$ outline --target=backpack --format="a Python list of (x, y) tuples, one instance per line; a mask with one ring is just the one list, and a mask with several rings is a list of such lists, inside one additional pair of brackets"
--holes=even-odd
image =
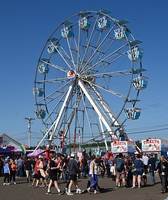
[(116, 163), (116, 168), (117, 172), (122, 172), (124, 168), (124, 164), (122, 160), (120, 159), (118, 159)]

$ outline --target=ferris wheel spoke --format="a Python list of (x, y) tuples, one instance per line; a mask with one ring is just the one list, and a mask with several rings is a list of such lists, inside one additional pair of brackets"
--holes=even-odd
[(67, 78), (55, 78), (57, 79), (53, 79), (41, 80), (35, 82), (38, 84), (49, 84), (58, 83), (67, 82)]
[(93, 28), (92, 28), (90, 36), (86, 45), (86, 48), (81, 62), (81, 66), (83, 66), (83, 64), (85, 61), (85, 59), (87, 55), (89, 48), (90, 43), (93, 37), (94, 33), (95, 32), (97, 23), (98, 15), (97, 16), (94, 23)]
[[(87, 77), (99, 78), (112, 77), (123, 76), (127, 76), (132, 75), (132, 71), (128, 70), (122, 70), (120, 71), (107, 72), (103, 73), (96, 74), (98, 73), (87, 75)], [(84, 75), (83, 77), (85, 77)]]
[(53, 63), (48, 63), (48, 65), (53, 67), (56, 68), (56, 69), (66, 73), (68, 72), (68, 70), (64, 68)]
[[(93, 48), (95, 48), (93, 53), (89, 59), (88, 59), (83, 68), (84, 69), (85, 69), (87, 65), (91, 63), (94, 58), (94, 57), (97, 52), (101, 52), (100, 47), (101, 49), (102, 44), (103, 45), (107, 38), (112, 41), (113, 44), (114, 40), (115, 39), (110, 39), (109, 36), (114, 29), (115, 25), (108, 31), (108, 32), (101, 42), (100, 43), (101, 36), (100, 34), (99, 39), (95, 47)], [(105, 51), (104, 53), (103, 51), (103, 56), (104, 54), (109, 48), (109, 45)]]
[[(43, 98), (38, 102), (41, 103), (44, 101), (48, 104), (53, 101), (55, 100), (56, 97), (57, 97), (58, 98), (60, 96), (65, 94), (66, 92), (66, 90), (64, 88), (68, 87), (70, 84), (71, 83), (67, 83), (63, 85), (62, 85), (54, 91), (46, 96), (43, 97), (45, 98)], [(55, 94), (57, 94), (57, 96), (56, 96), (55, 98)], [(47, 101), (48, 100), (50, 101)]]
[[(122, 46), (105, 57), (101, 59), (96, 63), (92, 65), (93, 66), (88, 68), (83, 72), (85, 73), (92, 70), (97, 66), (100, 64), (104, 63), (108, 63), (106, 64), (109, 65), (116, 60), (127, 53), (127, 51), (123, 52), (120, 52), (121, 50), (127, 46), (127, 44), (126, 44)], [(106, 60), (110, 58), (115, 55), (116, 55), (117, 56), (111, 61)]]
[[(69, 50), (71, 61), (73, 65), (74, 67), (75, 65), (73, 55), (71, 46), (69, 40), (68, 36), (67, 38), (67, 42)], [(73, 40), (73, 39), (72, 38), (72, 40)]]
[[(72, 69), (72, 68), (70, 64), (71, 62), (72, 64), (72, 61), (70, 57), (63, 48), (62, 46), (59, 51), (59, 49), (57, 49), (57, 51), (58, 53), (65, 63), (69, 68), (71, 71)], [(64, 51), (62, 52), (62, 54), (60, 50)], [(69, 62), (70, 62), (70, 63), (69, 64)]]

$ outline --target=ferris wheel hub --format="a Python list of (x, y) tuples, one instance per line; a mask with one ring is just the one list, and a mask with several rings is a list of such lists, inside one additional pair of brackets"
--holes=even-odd
[(70, 70), (69, 72), (68, 70), (67, 77), (69, 79), (73, 79), (75, 76), (75, 71), (74, 70)]

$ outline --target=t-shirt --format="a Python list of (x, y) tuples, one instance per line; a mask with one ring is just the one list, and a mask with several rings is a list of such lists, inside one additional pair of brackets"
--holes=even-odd
[(156, 165), (156, 160), (153, 156), (152, 158), (149, 158), (148, 163), (149, 169), (150, 171), (154, 171), (156, 167), (155, 163)]
[(4, 166), (4, 173), (10, 173), (9, 167), (9, 163), (6, 163)]
[(134, 165), (136, 169), (142, 169), (144, 165), (142, 160), (136, 159), (135, 158)]
[(25, 165), (25, 170), (27, 170), (31, 171), (32, 169), (32, 161), (30, 160), (26, 160)]
[(79, 171), (78, 163), (74, 160), (69, 160), (68, 165), (68, 170), (70, 175), (76, 175)]

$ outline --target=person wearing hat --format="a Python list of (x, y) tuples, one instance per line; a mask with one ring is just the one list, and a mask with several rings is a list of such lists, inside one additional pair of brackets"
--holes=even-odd
[(69, 178), (69, 182), (70, 180), (68, 187), (67, 195), (71, 195), (75, 194), (71, 192), (72, 185), (74, 184), (76, 189), (76, 193), (81, 193), (81, 191), (78, 186), (77, 180), (77, 176), (79, 173), (79, 169), (77, 161), (75, 159), (75, 154), (72, 153), (70, 157), (70, 159), (68, 163), (68, 164), (67, 168), (68, 166)]

